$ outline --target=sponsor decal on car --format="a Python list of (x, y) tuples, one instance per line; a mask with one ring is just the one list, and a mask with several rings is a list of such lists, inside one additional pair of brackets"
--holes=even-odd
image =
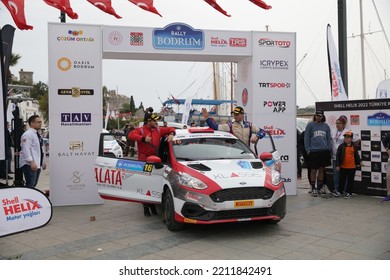
[(235, 208), (248, 207), (254, 207), (254, 200), (243, 200), (241, 201), (234, 201), (234, 206)]

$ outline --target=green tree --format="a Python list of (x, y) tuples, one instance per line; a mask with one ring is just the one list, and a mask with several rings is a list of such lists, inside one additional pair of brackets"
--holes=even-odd
[(18, 63), (21, 58), (22, 57), (18, 54), (11, 53), (10, 61), (9, 64), (9, 68), (7, 69), (8, 75), (8, 81), (6, 82), (11, 83), (11, 80), (12, 74), (10, 70), (10, 67), (15, 67)]
[(30, 97), (35, 99), (38, 100), (40, 110), (42, 113), (42, 117), (44, 118), (45, 122), (49, 122), (49, 116), (48, 95), (49, 89), (46, 84), (40, 81), (39, 82), (33, 85), (33, 89), (30, 92)]
[(131, 94), (130, 101), (130, 111), (134, 116), (134, 114), (136, 111), (134, 99), (132, 95)]
[(142, 102), (141, 101), (139, 108), (140, 109), (144, 110), (144, 107)]

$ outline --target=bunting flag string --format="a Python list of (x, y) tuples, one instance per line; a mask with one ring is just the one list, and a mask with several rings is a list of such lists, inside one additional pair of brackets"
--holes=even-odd
[(73, 11), (70, 5), (70, 4), (69, 0), (44, 0), (45, 3), (64, 12), (72, 19), (76, 19), (78, 18), (78, 14), (74, 12)]
[(162, 16), (153, 5), (153, 0), (128, 0), (132, 3), (145, 10), (156, 14), (162, 17)]
[(1, 1), (6, 7), (9, 11), (17, 27), (22, 30), (29, 30), (33, 29), (33, 26), (27, 25), (24, 10), (24, 0), (12, 0), (14, 1), (1, 0)]
[(215, 9), (220, 12), (226, 16), (230, 17), (231, 15), (227, 13), (224, 9), (222, 9), (218, 3), (217, 4), (216, 0), (203, 0)]
[[(21, 30), (29, 30), (33, 29), (33, 26), (27, 24), (25, 16), (24, 0), (1, 0), (1, 1), (9, 11), (17, 27)], [(46, 4), (55, 8), (63, 12), (72, 19), (78, 19), (78, 14), (73, 11), (70, 4), (70, 0), (43, 0)], [(112, 5), (111, 0), (86, 0), (91, 4), (98, 8), (102, 11), (111, 15), (119, 19), (123, 18), (119, 15), (118, 15)], [(128, 1), (142, 9), (149, 12), (162, 16), (153, 5), (153, 0), (128, 0)], [(202, 0), (218, 11), (229, 18), (231, 15), (226, 12), (217, 2), (217, 0)], [(273, 8), (261, 0), (248, 0), (251, 2), (261, 8), (267, 10)]]
[(104, 12), (114, 16), (119, 19), (122, 18), (122, 17), (118, 15), (112, 6), (111, 1), (112, 0), (86, 0), (90, 3)]

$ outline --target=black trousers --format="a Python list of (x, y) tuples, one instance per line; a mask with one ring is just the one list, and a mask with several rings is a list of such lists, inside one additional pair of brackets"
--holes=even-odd
[[(346, 192), (350, 194), (352, 194), (353, 190), (353, 186), (355, 174), (356, 172), (356, 168), (350, 169), (340, 168), (340, 182), (339, 186), (346, 186)], [(340, 191), (342, 191), (341, 189)]]

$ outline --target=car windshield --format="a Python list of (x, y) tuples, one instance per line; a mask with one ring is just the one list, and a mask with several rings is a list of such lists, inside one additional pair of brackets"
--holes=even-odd
[(254, 159), (256, 158), (252, 151), (243, 143), (237, 139), (225, 138), (193, 138), (187, 139), (177, 140), (173, 141), (173, 152), (177, 160), (193, 161), (194, 160), (206, 160), (229, 159)]
[(104, 141), (115, 141), (116, 139), (114, 135), (104, 135)]

